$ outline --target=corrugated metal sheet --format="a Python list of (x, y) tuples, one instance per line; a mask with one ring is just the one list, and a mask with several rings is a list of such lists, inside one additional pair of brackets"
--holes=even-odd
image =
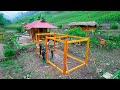
[(37, 20), (35, 21), (31, 22), (33, 23), (28, 24), (25, 26), (24, 27), (29, 30), (29, 29), (36, 28), (57, 28), (57, 27), (47, 22), (41, 20)]

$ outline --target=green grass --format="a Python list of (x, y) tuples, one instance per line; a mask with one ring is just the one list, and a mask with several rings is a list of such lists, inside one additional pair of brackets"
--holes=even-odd
[(0, 27), (0, 31), (2, 32), (11, 31), (16, 32), (18, 30), (16, 29), (22, 25), (20, 24), (9, 24), (11, 25), (6, 25), (2, 27)]
[[(72, 22), (84, 21), (88, 21), (88, 12), (86, 11), (63, 11), (65, 12), (57, 13), (43, 14), (48, 22), (49, 22), (56, 25), (64, 24)], [(90, 19), (91, 21), (95, 21), (99, 23), (105, 22), (109, 22), (118, 21), (120, 20), (120, 11), (90, 11)], [(37, 13), (39, 14), (36, 14), (32, 16), (27, 17), (17, 21), (16, 23), (20, 24), (24, 22), (28, 22), (31, 17), (35, 20), (37, 19), (37, 17), (41, 14)]]

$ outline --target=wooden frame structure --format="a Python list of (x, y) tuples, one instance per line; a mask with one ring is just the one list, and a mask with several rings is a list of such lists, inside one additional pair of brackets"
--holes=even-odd
[[(84, 66), (87, 64), (88, 64), (89, 47), (90, 38), (85, 37), (73, 36), (63, 34), (53, 33), (45, 33), (41, 34), (36, 34), (36, 46), (39, 46), (37, 45), (39, 44), (41, 40), (39, 40), (39, 39), (41, 35), (45, 35), (46, 37), (44, 41), (45, 41), (46, 45), (46, 62), (50, 64), (54, 67), (64, 75), (65, 75)], [(68, 54), (68, 44), (80, 42), (83, 42), (84, 41), (88, 42), (86, 44), (86, 50), (85, 59), (83, 60), (77, 58)], [(60, 68), (49, 60), (48, 57), (48, 40), (54, 40), (54, 50), (58, 52), (59, 52), (64, 55), (63, 60), (63, 69)], [(69, 70), (67, 70), (67, 65), (66, 67), (67, 63), (67, 57), (72, 58), (72, 59), (77, 61), (80, 62), (80, 65), (77, 66)], [(64, 50), (63, 52), (57, 49), (56, 48), (56, 41), (64, 44)], [(76, 38), (80, 40), (68, 40), (68, 38)], [(36, 53), (39, 54), (38, 52), (38, 48), (36, 47)], [(65, 40), (60, 40), (63, 38), (65, 38)]]

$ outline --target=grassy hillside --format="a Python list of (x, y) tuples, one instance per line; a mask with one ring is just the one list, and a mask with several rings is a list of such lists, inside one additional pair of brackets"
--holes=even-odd
[[(45, 17), (47, 21), (52, 23), (56, 25), (68, 23), (72, 22), (83, 21), (87, 21), (88, 19), (88, 12), (86, 11), (63, 11), (65, 12), (55, 13), (42, 13), (42, 16), (46, 16)], [(95, 21), (99, 23), (107, 22), (111, 22), (115, 21), (119, 22), (120, 20), (120, 11), (89, 11), (90, 13), (90, 19), (91, 21)], [(32, 19), (37, 20), (37, 18), (38, 18), (40, 14), (39, 13), (32, 16), (29, 16), (20, 20), (19, 20), (15, 23), (20, 24), (23, 22), (29, 22), (29, 19), (34, 18)]]

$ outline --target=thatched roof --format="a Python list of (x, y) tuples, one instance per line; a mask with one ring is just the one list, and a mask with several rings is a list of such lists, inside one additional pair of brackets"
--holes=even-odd
[(98, 26), (98, 24), (94, 21), (91, 21), (87, 22), (72, 22), (68, 25), (73, 26), (75, 25), (76, 26)]
[(71, 27), (67, 24), (66, 24), (61, 28), (69, 28)]

